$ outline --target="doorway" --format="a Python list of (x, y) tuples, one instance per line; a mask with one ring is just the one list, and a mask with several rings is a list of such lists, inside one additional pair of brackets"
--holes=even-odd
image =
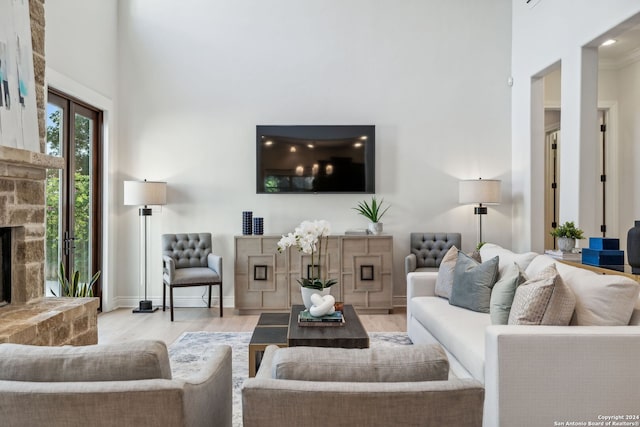
[[(46, 183), (46, 231), (45, 267), (46, 295), (60, 295), (58, 273), (60, 265), (64, 266), (67, 277), (78, 270), (80, 283), (87, 283), (96, 271), (101, 270), (101, 239), (102, 219), (101, 198), (102, 143), (101, 139), (102, 119), (102, 111), (53, 89), (49, 89), (46, 113), (46, 151), (48, 155), (65, 157), (65, 170), (47, 170)], [(101, 280), (94, 285), (94, 296), (101, 298), (102, 291)]]

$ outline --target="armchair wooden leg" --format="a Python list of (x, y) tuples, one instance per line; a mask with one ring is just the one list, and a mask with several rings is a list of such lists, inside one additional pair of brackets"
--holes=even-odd
[(165, 311), (166, 309), (166, 282), (165, 284), (163, 280), (163, 304), (162, 310)]
[(208, 308), (211, 308), (212, 286), (213, 285), (209, 285), (208, 288)]
[(220, 308), (220, 317), (223, 317), (223, 292), (222, 283), (219, 284), (220, 294), (219, 302)]
[(170, 290), (170, 314), (171, 320), (173, 323), (174, 319), (174, 312), (173, 293), (173, 287), (171, 286), (169, 286)]

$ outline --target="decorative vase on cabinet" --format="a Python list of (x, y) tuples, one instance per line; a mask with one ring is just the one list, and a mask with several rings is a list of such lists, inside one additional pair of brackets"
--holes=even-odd
[(635, 221), (635, 225), (628, 231), (627, 240), (627, 257), (629, 265), (632, 267), (632, 274), (640, 274), (640, 221)]

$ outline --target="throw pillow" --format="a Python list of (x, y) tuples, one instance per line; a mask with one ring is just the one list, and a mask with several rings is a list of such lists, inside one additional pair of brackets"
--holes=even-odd
[(554, 263), (545, 268), (535, 277), (528, 280), (517, 288), (508, 321), (509, 325), (569, 325), (575, 306), (575, 298), (572, 292), (562, 280), (556, 269)]
[(490, 301), (490, 316), (493, 325), (504, 325), (508, 324), (509, 316), (517, 287), (526, 281), (526, 277), (519, 267), (517, 263), (513, 262), (505, 267), (501, 276), (492, 289)]
[(489, 313), (490, 309), (490, 305), (491, 291), (497, 280), (499, 259), (497, 256), (483, 263), (479, 263), (464, 253), (459, 252), (456, 264), (454, 270), (454, 277), (452, 291), (449, 304), (469, 309), (478, 312)]
[(374, 382), (444, 381), (448, 379), (449, 365), (446, 354), (439, 344), (426, 344), (424, 345), (403, 346), (396, 348), (352, 349), (334, 348), (293, 347), (278, 349), (273, 356), (271, 373), (273, 378), (308, 381)]
[(167, 346), (163, 341), (140, 340), (113, 344), (53, 347), (13, 344), (0, 344), (0, 380), (15, 381), (46, 382), (124, 381), (150, 379), (172, 379)]
[(441, 262), (438, 272), (435, 288), (435, 295), (449, 299), (451, 296), (453, 281), (454, 271), (459, 250), (453, 245), (446, 253)]

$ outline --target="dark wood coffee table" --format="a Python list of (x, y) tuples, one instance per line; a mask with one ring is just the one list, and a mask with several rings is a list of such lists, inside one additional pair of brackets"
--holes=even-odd
[(260, 316), (249, 343), (249, 377), (254, 377), (260, 365), (264, 351), (268, 345), (277, 345), (280, 347), (287, 347), (288, 326), (290, 313), (262, 313)]
[(330, 347), (347, 348), (369, 348), (369, 337), (352, 305), (345, 304), (343, 311), (345, 322), (344, 326), (308, 326), (300, 327), (297, 320), (299, 312), (305, 309), (303, 305), (292, 305), (288, 331), (288, 347), (299, 346)]

